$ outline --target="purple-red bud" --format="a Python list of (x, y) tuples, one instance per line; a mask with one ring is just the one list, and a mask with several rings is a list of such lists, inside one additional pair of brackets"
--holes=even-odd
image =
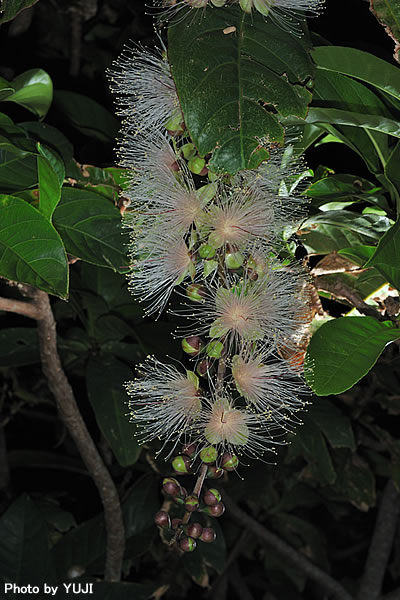
[(221, 495), (219, 491), (214, 488), (211, 488), (204, 493), (203, 499), (205, 504), (209, 506), (212, 506), (218, 504), (221, 500)]
[(183, 339), (181, 344), (183, 351), (191, 356), (197, 356), (200, 352), (202, 346), (202, 342), (200, 336), (190, 336)]
[(195, 539), (199, 538), (202, 534), (203, 530), (203, 528), (201, 524), (197, 522), (193, 523), (189, 523), (186, 530), (187, 531), (187, 535)]
[(203, 377), (207, 375), (211, 366), (210, 360), (204, 359), (197, 364), (196, 368), (196, 372), (199, 376)]
[(178, 496), (180, 493), (180, 485), (178, 481), (174, 478), (170, 478), (168, 477), (163, 479), (163, 489), (165, 493), (171, 496)]
[(182, 453), (187, 456), (191, 458), (195, 457), (197, 446), (195, 443), (185, 445), (182, 449)]
[(195, 550), (196, 548), (196, 540), (190, 537), (184, 537), (180, 540), (179, 544), (181, 549), (185, 552), (191, 552)]
[(224, 514), (225, 510), (225, 506), (221, 501), (217, 504), (212, 506), (207, 506), (202, 509), (202, 512), (214, 517), (219, 517)]
[(200, 540), (206, 543), (211, 543), (215, 541), (216, 537), (216, 533), (213, 528), (206, 527), (208, 528), (204, 528), (200, 537)]
[(165, 511), (160, 511), (155, 514), (154, 519), (154, 523), (155, 521), (156, 525), (162, 528), (171, 528), (171, 520), (169, 514)]
[(181, 525), (183, 521), (182, 519), (178, 518), (174, 518), (171, 523), (171, 527), (173, 530), (177, 530)]
[(197, 510), (199, 506), (199, 499), (197, 495), (192, 494), (192, 495), (186, 497), (184, 502), (185, 510), (189, 512), (193, 512)]
[(223, 470), (228, 471), (232, 471), (236, 470), (239, 464), (239, 460), (237, 456), (231, 453), (227, 452), (223, 454), (220, 465)]
[(222, 477), (223, 473), (224, 473), (223, 469), (219, 468), (214, 465), (209, 465), (207, 471), (207, 475), (205, 476), (209, 479), (217, 479), (221, 477)]

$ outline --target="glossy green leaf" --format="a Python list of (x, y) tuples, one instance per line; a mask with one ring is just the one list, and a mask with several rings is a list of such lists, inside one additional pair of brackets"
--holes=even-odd
[(29, 328), (17, 327), (15, 328), (4, 328), (0, 330), (0, 366), (19, 366), (40, 363), (40, 358), (36, 328)]
[(68, 252), (73, 255), (95, 265), (112, 268), (117, 271), (127, 266), (127, 258), (122, 231), (120, 214), (118, 210), (110, 201), (99, 195), (83, 189), (63, 187), (61, 194), (61, 199), (53, 215), (53, 222), (62, 237)]
[(60, 236), (43, 214), (23, 200), (12, 196), (0, 195), (0, 210), (1, 214), (0, 229), (0, 275), (11, 280), (29, 284), (66, 299), (68, 292), (68, 265), (64, 247)]
[(74, 127), (82, 133), (90, 137), (93, 137), (102, 142), (108, 143), (115, 140), (119, 127), (119, 122), (109, 111), (100, 104), (91, 98), (75, 92), (64, 90), (57, 90), (54, 94), (54, 102), (57, 107), (67, 118)]
[(336, 71), (363, 81), (392, 96), (400, 101), (400, 72), (398, 68), (370, 53), (355, 48), (336, 46), (320, 46), (312, 50), (311, 54), (319, 69), (325, 69), (329, 71)]
[(36, 186), (38, 182), (36, 156), (31, 153), (17, 147), (4, 138), (0, 138), (0, 189), (3, 193), (12, 192), (29, 188)]
[(344, 248), (363, 245), (372, 245), (377, 243), (381, 236), (389, 227), (389, 219), (376, 215), (361, 215), (349, 211), (341, 210), (322, 212), (314, 215), (304, 222), (301, 229), (298, 233), (304, 245), (307, 249), (309, 253), (322, 254), (326, 254)]
[(360, 127), (365, 129), (379, 132), (399, 138), (400, 136), (400, 123), (392, 119), (374, 114), (363, 114), (344, 110), (328, 108), (310, 108), (306, 120), (310, 124), (326, 123), (334, 125), (346, 125), (358, 128)]
[[(349, 174), (339, 174), (322, 178), (309, 186), (306, 191), (306, 195), (311, 198), (321, 200), (318, 204), (341, 200), (361, 200), (369, 203), (373, 205), (380, 205), (384, 202), (382, 188), (364, 178)], [(313, 201), (313, 205), (317, 204)]]
[(18, 76), (10, 82), (8, 88), (0, 89), (0, 100), (4, 101), (17, 103), (36, 115), (42, 119), (47, 113), (53, 100), (53, 86), (52, 81), (48, 73), (41, 69), (31, 69)]
[(386, 233), (380, 240), (375, 252), (366, 264), (365, 267), (374, 266), (380, 273), (386, 277), (388, 282), (392, 284), (396, 289), (400, 290), (400, 220), (398, 220)]
[(371, 317), (342, 317), (323, 324), (312, 337), (306, 353), (305, 364), (305, 373), (308, 384), (317, 395), (322, 396), (341, 393), (349, 389), (363, 377), (374, 365), (387, 343), (400, 338), (400, 330), (393, 327), (391, 322), (380, 322)]
[(370, 0), (370, 9), (380, 23), (385, 29), (386, 33), (391, 37), (395, 44), (394, 57), (400, 63), (400, 57), (399, 53), (400, 45), (400, 0)]
[(46, 523), (42, 515), (30, 497), (24, 494), (13, 502), (0, 519), (0, 582), (13, 582), (20, 585), (27, 584), (36, 585), (45, 582), (49, 583), (54, 582), (54, 576)]
[[(234, 173), (243, 168), (255, 168), (267, 155), (266, 150), (259, 148), (260, 139), (264, 138), (272, 142), (282, 142), (284, 133), (279, 119), (293, 115), (304, 118), (311, 98), (310, 92), (306, 88), (306, 83), (313, 75), (313, 69), (307, 53), (307, 43), (304, 38), (296, 38), (255, 12), (249, 15), (234, 6), (207, 10), (195, 27), (189, 27), (184, 19), (169, 28), (168, 57), (180, 100), (186, 126), (199, 152), (203, 156), (212, 151), (210, 166), (212, 170)], [(226, 32), (227, 26), (236, 28), (231, 34)]]
[(398, 165), (399, 167), (400, 155), (400, 140), (396, 145), (391, 154), (385, 166), (384, 172), (387, 179), (392, 183), (396, 190), (397, 202), (398, 210), (400, 207), (400, 175)]
[(133, 378), (131, 369), (118, 360), (110, 356), (102, 358), (92, 358), (89, 362), (86, 369), (86, 378), (89, 400), (95, 413), (97, 424), (108, 442), (121, 466), (129, 466), (135, 463), (140, 455), (141, 449), (134, 438), (135, 426), (129, 422), (127, 403), (128, 398), (123, 383)]
[(0, 24), (4, 23), (13, 19), (24, 9), (34, 5), (38, 0), (8, 0), (2, 4), (0, 10)]
[(350, 248), (341, 248), (337, 253), (347, 258), (356, 264), (362, 266), (371, 258), (374, 253), (376, 249), (374, 246), (362, 246), (354, 246)]
[(49, 161), (44, 156), (38, 155), (37, 158), (37, 165), (39, 185), (39, 211), (51, 222), (52, 215), (61, 197), (61, 184), (57, 175)]

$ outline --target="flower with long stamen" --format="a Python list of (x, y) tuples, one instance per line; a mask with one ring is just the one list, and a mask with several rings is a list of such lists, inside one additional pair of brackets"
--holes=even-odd
[(108, 73), (111, 91), (116, 95), (116, 101), (119, 106), (118, 114), (127, 117), (124, 126), (126, 130), (133, 128), (151, 131), (155, 128), (168, 127), (168, 122), (175, 121), (179, 122), (183, 120), (174, 81), (171, 75), (168, 62), (163, 58), (163, 53), (157, 49), (151, 50), (139, 46), (137, 47), (126, 47), (120, 57), (113, 63), (113, 67)]
[(194, 379), (182, 374), (174, 366), (162, 363), (154, 357), (149, 357), (145, 363), (140, 365), (138, 369), (139, 376), (133, 381), (129, 381), (125, 385), (128, 394), (131, 398), (128, 403), (130, 419), (139, 427), (138, 436), (141, 443), (148, 442), (158, 438), (164, 441), (163, 448), (170, 441), (174, 443), (173, 449), (179, 441), (186, 436), (195, 421), (199, 418), (201, 410), (201, 398)]
[(296, 267), (278, 267), (265, 261), (264, 272), (253, 282), (246, 276), (242, 278), (228, 278), (227, 287), (211, 286), (204, 294), (204, 301), (180, 313), (187, 314), (201, 325), (195, 333), (199, 335), (206, 334), (213, 338), (225, 341), (229, 350), (244, 343), (260, 340), (274, 348), (282, 344), (290, 346), (292, 337), (303, 322), (303, 303), (301, 291), (304, 278), (302, 272)]
[(161, 313), (167, 302), (174, 287), (180, 283), (189, 275), (194, 276), (195, 272), (195, 266), (192, 261), (188, 248), (183, 238), (170, 233), (162, 229), (162, 225), (155, 224), (149, 230), (144, 238), (139, 235), (132, 241), (131, 252), (133, 258), (129, 280), (130, 291), (142, 301), (152, 300), (145, 310), (146, 314)]
[(220, 454), (227, 451), (240, 455), (245, 454), (259, 459), (266, 451), (274, 452), (274, 446), (277, 442), (274, 437), (274, 433), (280, 434), (280, 429), (276, 427), (275, 423), (266, 420), (262, 421), (253, 413), (243, 408), (236, 407), (226, 391), (220, 395), (216, 394), (204, 402), (200, 418), (193, 428), (199, 436), (197, 440), (200, 447), (210, 445), (216, 446)]
[(209, 238), (209, 244), (216, 248), (223, 246), (229, 246), (232, 251), (245, 250), (248, 245), (258, 240), (270, 243), (276, 235), (275, 201), (271, 198), (269, 202), (259, 194), (252, 194), (250, 190), (244, 187), (229, 194), (225, 191), (218, 195), (214, 203), (207, 212), (205, 219), (206, 227), (208, 223), (211, 230)]
[(305, 400), (298, 395), (305, 394), (307, 389), (304, 384), (289, 371), (284, 360), (275, 358), (269, 349), (259, 349), (254, 344), (243, 347), (238, 355), (234, 356), (232, 360), (232, 374), (237, 390), (245, 399), (250, 409), (264, 417), (279, 424), (286, 429), (291, 421), (298, 423), (298, 419), (294, 419), (293, 415), (305, 407)]
[(317, 16), (322, 10), (325, 0), (238, 0), (243, 11), (250, 13), (254, 8), (265, 17), (269, 18), (284, 30), (298, 35), (302, 34), (301, 24), (298, 22), (306, 17)]

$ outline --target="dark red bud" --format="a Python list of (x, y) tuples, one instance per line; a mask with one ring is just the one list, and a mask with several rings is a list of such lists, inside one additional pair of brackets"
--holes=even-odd
[(183, 454), (192, 458), (194, 457), (196, 453), (197, 445), (194, 443), (186, 445), (185, 445), (182, 450), (182, 452)]
[(218, 504), (221, 500), (221, 495), (218, 490), (214, 489), (210, 489), (204, 493), (203, 499), (206, 505), (212, 506)]
[(177, 518), (173, 518), (171, 523), (171, 527), (173, 530), (177, 530), (183, 522), (182, 519)]
[(155, 514), (154, 521), (156, 525), (162, 528), (170, 528), (171, 526), (171, 520), (169, 514), (165, 511), (160, 511)]
[(179, 544), (181, 548), (184, 552), (191, 552), (195, 550), (196, 548), (196, 540), (190, 537), (185, 537), (180, 540)]
[(223, 503), (219, 502), (218, 504), (211, 506), (207, 506), (202, 509), (202, 512), (214, 517), (218, 517), (222, 516), (225, 511), (225, 507)]
[(190, 523), (187, 527), (187, 535), (195, 539), (199, 538), (202, 534), (203, 530), (202, 524), (196, 522), (194, 523)]
[(197, 495), (192, 494), (192, 495), (186, 497), (185, 500), (185, 507), (186, 511), (191, 512), (193, 512), (197, 510), (199, 506), (199, 499)]
[(210, 479), (216, 479), (220, 478), (223, 474), (224, 473), (223, 469), (219, 468), (214, 465), (210, 465), (209, 467), (208, 465), (207, 473), (206, 477)]
[(180, 485), (178, 481), (174, 478), (164, 478), (163, 481), (163, 489), (165, 493), (171, 496), (178, 496), (180, 493)]
[(204, 528), (200, 537), (200, 540), (207, 543), (211, 543), (215, 541), (216, 537), (216, 533), (213, 528)]

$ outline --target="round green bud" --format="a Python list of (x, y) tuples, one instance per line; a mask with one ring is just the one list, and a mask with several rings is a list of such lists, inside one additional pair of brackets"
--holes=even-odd
[(185, 474), (191, 473), (190, 468), (191, 462), (188, 456), (177, 456), (173, 459), (172, 463), (172, 467), (176, 473)]
[(200, 458), (202, 462), (208, 464), (215, 463), (218, 457), (218, 453), (217, 449), (213, 446), (206, 446), (200, 453)]
[(179, 544), (181, 549), (185, 552), (193, 552), (196, 548), (196, 540), (190, 537), (184, 537), (180, 540)]
[(218, 517), (222, 516), (225, 511), (225, 505), (221, 502), (211, 506), (207, 506), (202, 509), (201, 508), (201, 512), (214, 517)]
[(189, 299), (195, 302), (204, 302), (205, 288), (200, 284), (190, 284), (186, 289), (186, 295), (187, 295)]
[(200, 540), (206, 543), (211, 543), (215, 541), (216, 537), (216, 533), (213, 528), (206, 527), (205, 529), (204, 527), (200, 538)]
[(195, 539), (199, 538), (202, 534), (203, 530), (202, 524), (196, 522), (194, 523), (189, 523), (186, 530), (188, 536), (189, 536)]
[(205, 167), (205, 159), (198, 156), (196, 156), (191, 158), (188, 162), (188, 166), (191, 172), (198, 175), (202, 174), (202, 172)]
[(193, 143), (188, 143), (186, 144), (185, 144), (181, 147), (181, 151), (185, 159), (188, 160), (194, 156), (196, 152), (196, 149)]
[(165, 511), (160, 511), (156, 513), (154, 517), (154, 521), (156, 525), (162, 528), (171, 528), (171, 520), (169, 514)]
[(222, 477), (223, 473), (224, 473), (223, 469), (219, 468), (214, 465), (209, 465), (207, 471), (207, 475), (205, 476), (209, 479), (217, 479), (221, 477)]
[(225, 263), (228, 269), (230, 269), (234, 270), (239, 268), (243, 265), (244, 261), (244, 256), (239, 252), (236, 252), (232, 253), (226, 253), (225, 258)]
[(223, 7), (225, 5), (226, 1), (227, 0), (211, 0), (211, 3), (216, 7)]
[(192, 356), (194, 356), (198, 355), (201, 349), (202, 341), (201, 343), (201, 338), (198, 336), (190, 336), (185, 338), (184, 338), (181, 343), (182, 348), (184, 352)]
[(181, 488), (179, 482), (174, 478), (166, 477), (168, 478), (164, 478), (162, 483), (164, 492), (169, 495), (172, 496), (178, 496), (180, 493)]
[(210, 488), (212, 489), (207, 490), (204, 495), (203, 498), (204, 502), (206, 505), (211, 506), (218, 504), (221, 500), (221, 495), (219, 491), (214, 488)]
[(228, 471), (232, 471), (236, 470), (239, 464), (239, 460), (237, 456), (231, 453), (227, 452), (222, 457), (220, 465), (223, 470)]
[(184, 131), (184, 125), (182, 122), (182, 116), (179, 112), (173, 116), (165, 123), (165, 127), (169, 133), (173, 136), (182, 134)]
[(198, 252), (200, 257), (204, 259), (209, 259), (214, 257), (216, 253), (216, 252), (215, 248), (214, 248), (208, 244), (204, 243), (199, 248)]
[(224, 346), (223, 343), (217, 340), (213, 340), (207, 345), (206, 349), (207, 355), (212, 358), (219, 359), (222, 355), (224, 350)]
[(199, 499), (197, 495), (192, 494), (192, 495), (186, 497), (184, 502), (185, 510), (189, 512), (193, 512), (197, 510), (198, 510), (199, 504)]

